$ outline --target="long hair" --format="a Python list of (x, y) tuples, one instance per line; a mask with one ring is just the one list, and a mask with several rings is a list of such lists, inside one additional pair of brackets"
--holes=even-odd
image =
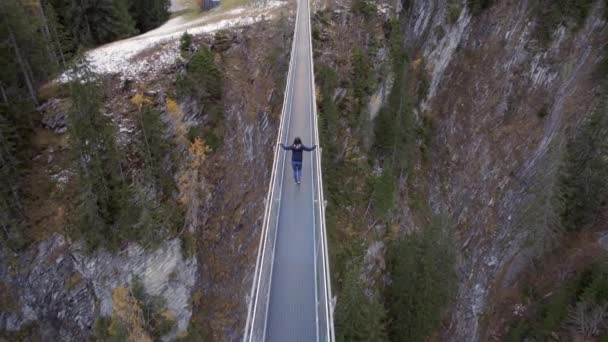
[(294, 147), (299, 148), (302, 144), (301, 138), (297, 137), (295, 138), (293, 143)]

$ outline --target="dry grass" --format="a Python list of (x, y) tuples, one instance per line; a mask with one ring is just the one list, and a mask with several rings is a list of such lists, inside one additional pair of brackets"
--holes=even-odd
[(19, 307), (15, 301), (16, 297), (10, 287), (4, 283), (0, 281), (0, 311), (5, 312), (13, 311)]
[[(126, 324), (127, 330), (129, 331), (128, 340), (131, 341), (151, 342), (152, 340), (144, 330), (143, 313), (137, 301), (130, 293), (128, 289), (120, 287), (114, 289), (112, 294), (113, 306), (113, 315), (112, 322), (110, 326), (110, 331), (118, 331), (121, 324)], [(117, 336), (117, 334), (110, 334), (112, 335)]]
[(82, 282), (82, 277), (80, 273), (78, 272), (74, 272), (66, 281), (65, 285), (66, 289), (70, 290), (75, 288), (77, 286)]
[[(26, 210), (29, 226), (26, 236), (29, 241), (40, 241), (45, 239), (55, 232), (63, 233), (67, 222), (67, 215), (68, 207), (75, 195), (75, 184), (73, 174), (69, 172), (70, 162), (67, 152), (68, 134), (58, 135), (46, 129), (36, 129), (33, 138), (34, 159), (31, 166), (31, 171), (28, 175), (27, 184), (28, 184), (27, 193)], [(51, 177), (57, 178), (59, 174), (64, 174), (67, 178), (67, 183), (56, 183)]]

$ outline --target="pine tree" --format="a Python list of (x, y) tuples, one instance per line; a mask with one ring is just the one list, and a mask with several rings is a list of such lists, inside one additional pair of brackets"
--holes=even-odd
[(189, 132), (191, 140), (197, 137), (203, 138), (210, 148), (215, 151), (220, 148), (223, 142), (223, 121), (224, 119), (222, 101), (223, 89), (223, 82), (222, 73), (220, 68), (215, 61), (213, 52), (208, 47), (200, 47), (193, 55), (188, 64), (185, 75), (179, 75), (176, 82), (178, 93), (182, 96), (191, 98), (197, 101), (204, 110), (205, 125)]
[(96, 44), (101, 44), (128, 37), (136, 33), (135, 24), (128, 11), (128, 6), (125, 0), (97, 0), (90, 10), (89, 18), (93, 37)]
[(46, 17), (49, 32), (57, 55), (58, 55), (60, 64), (63, 70), (67, 68), (67, 61), (71, 59), (72, 54), (75, 50), (74, 44), (71, 37), (60, 22), (55, 9), (47, 0), (40, 3)]
[(447, 225), (445, 219), (434, 218), (432, 224), (424, 229), (420, 233), (405, 236), (396, 245), (393, 259), (390, 268), (392, 282), (387, 294), (387, 304), (390, 315), (390, 329), (391, 340), (398, 341), (425, 341), (440, 323), (443, 311), (450, 298), (453, 288), (452, 283), (455, 279), (455, 260)]
[(180, 51), (185, 52), (190, 52), (192, 48), (192, 40), (193, 36), (186, 31), (185, 31), (180, 38)]
[(139, 153), (144, 161), (144, 171), (146, 182), (153, 185), (162, 197), (169, 197), (175, 190), (175, 182), (173, 176), (175, 172), (175, 164), (173, 158), (171, 142), (166, 138), (167, 134), (167, 129), (166, 125), (162, 120), (158, 111), (146, 105), (138, 114), (138, 127), (141, 134), (142, 143), (139, 144)]
[(561, 177), (560, 185), (563, 208), (561, 218), (564, 229), (571, 231), (583, 229), (593, 222), (599, 210), (607, 199), (606, 192), (608, 188), (608, 100), (603, 99), (600, 107), (584, 122), (574, 138), (566, 147), (565, 161)]
[(38, 32), (40, 25), (37, 18), (30, 16), (18, 0), (3, 0), (0, 4), (0, 60), (5, 63), (0, 74), (0, 82), (6, 85), (9, 94), (16, 95), (17, 99), (22, 99), (21, 94), (28, 94), (31, 102), (37, 104), (36, 86), (54, 72), (53, 68), (48, 65), (49, 58), (44, 39)]
[(24, 213), (24, 177), (27, 173), (29, 154), (29, 144), (33, 123), (31, 116), (33, 106), (38, 102), (36, 88), (54, 72), (50, 37), (41, 33), (45, 27), (35, 6), (26, 8), (22, 2), (15, 0), (3, 0), (0, 4), (0, 71), (0, 217), (2, 232), (2, 240), (8, 241), (10, 247), (16, 250), (25, 246), (27, 222)]
[(215, 103), (221, 99), (223, 90), (223, 83), (221, 70), (215, 62), (213, 53), (209, 48), (201, 47), (193, 56), (187, 67), (187, 72), (185, 76), (178, 80), (178, 89), (181, 95), (191, 96), (197, 99), (200, 99), (203, 104), (210, 104)]
[(398, 19), (392, 19), (391, 23), (390, 44), (393, 73), (395, 78), (387, 103), (379, 113), (375, 123), (375, 145), (382, 158), (386, 161), (390, 161), (398, 174), (409, 169), (412, 163), (413, 153), (415, 145), (414, 134), (415, 121), (413, 115), (411, 101), (411, 97), (408, 93), (406, 62), (407, 61), (403, 46), (399, 23)]
[(91, 46), (94, 44), (90, 26), (87, 16), (87, 11), (90, 7), (90, 3), (94, 0), (48, 0), (50, 4), (57, 16), (58, 28), (61, 32), (59, 36), (63, 35), (69, 37), (68, 44), (62, 45), (70, 54), (76, 52), (81, 47)]
[(129, 0), (129, 12), (135, 21), (136, 25), (140, 32), (146, 32), (159, 26), (167, 20), (169, 19), (169, 10), (170, 4), (169, 0)]
[(26, 162), (29, 158), (29, 139), (31, 132), (28, 120), (20, 112), (28, 110), (28, 106), (11, 106), (0, 104), (0, 225), (1, 229), (0, 234), (1, 240), (7, 241), (10, 248), (17, 250), (25, 246), (24, 233), (27, 225), (24, 213), (24, 194), (22, 188), (26, 171)]
[[(136, 240), (141, 241), (148, 247), (154, 248), (161, 241), (161, 237), (168, 233), (177, 233), (183, 226), (184, 215), (173, 196), (177, 189), (174, 176), (175, 170), (175, 164), (172, 151), (173, 147), (168, 138), (166, 124), (162, 121), (160, 112), (156, 110), (149, 105), (145, 105), (146, 101), (141, 101), (141, 105), (137, 115), (137, 124), (140, 135), (137, 145), (137, 153), (143, 161), (141, 176), (135, 187), (138, 191), (138, 202), (142, 209), (138, 224)], [(134, 98), (134, 102), (138, 102), (135, 98), (144, 98), (139, 95)]]
[(129, 14), (127, 0), (49, 0), (58, 18), (58, 27), (63, 28), (63, 32), (58, 32), (59, 37), (69, 36), (71, 39), (63, 39), (64, 48), (68, 48), (72, 47), (74, 53), (79, 47), (89, 47), (128, 37), (136, 33), (135, 26), (135, 22)]
[(385, 323), (386, 315), (384, 307), (377, 294), (367, 295), (360, 274), (360, 267), (350, 267), (345, 275), (341, 292), (341, 296), (338, 298), (335, 317), (336, 321), (336, 341), (387, 341), (387, 336), (385, 329)]
[(79, 78), (72, 83), (72, 97), (73, 105), (69, 115), (71, 124), (70, 128), (71, 146), (72, 154), (77, 167), (81, 193), (78, 219), (75, 226), (90, 248), (94, 248), (101, 244), (114, 249), (119, 247), (121, 242), (128, 239), (128, 234), (138, 215), (137, 209), (134, 205), (132, 193), (129, 188), (122, 169), (120, 152), (115, 142), (116, 130), (114, 125), (108, 117), (101, 112), (101, 102), (100, 91), (89, 68), (85, 65), (74, 72)]

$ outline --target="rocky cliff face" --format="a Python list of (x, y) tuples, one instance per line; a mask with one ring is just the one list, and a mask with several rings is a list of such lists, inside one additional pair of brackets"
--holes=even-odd
[(533, 233), (529, 220), (524, 214), (526, 204), (533, 200), (539, 177), (550, 169), (555, 162), (549, 151), (561, 145), (571, 129), (597, 105), (595, 72), (606, 42), (606, 23), (603, 3), (597, 0), (580, 28), (555, 27), (548, 42), (540, 41), (535, 34), (539, 19), (535, 14), (533, 1), (498, 1), (485, 11), (474, 16), (465, 5), (458, 15), (450, 14), (450, 1), (403, 1), (402, 19), (407, 23), (406, 43), (414, 53), (414, 58), (423, 58), (430, 80), (428, 96), (419, 109), (419, 115), (432, 118), (437, 125), (433, 138), (430, 197), (434, 211), (448, 212), (456, 226), (461, 257), (459, 287), (456, 304), (452, 310), (450, 321), (443, 335), (446, 339), (457, 341), (487, 340), (482, 324), (482, 316), (493, 314), (491, 293), (511, 286), (533, 252), (527, 243)]
[[(500, 294), (514, 289), (532, 263), (531, 259), (542, 253), (542, 240), (549, 238), (536, 226), (544, 213), (536, 206), (555, 178), (560, 152), (581, 122), (598, 107), (600, 82), (596, 75), (608, 40), (604, 1), (589, 1), (589, 11), (584, 17), (574, 18), (564, 10), (558, 22), (548, 25), (543, 8), (550, 2), (536, 1), (410, 1), (392, 0), (372, 2), (350, 1), (316, 1), (316, 63), (337, 71), (337, 85), (332, 97), (339, 110), (337, 146), (339, 163), (351, 165), (353, 159), (369, 161), (376, 176), (377, 155), (359, 147), (359, 139), (366, 140), (365, 129), (353, 129), (343, 116), (351, 110), (356, 93), (356, 48), (365, 48), (373, 62), (372, 91), (365, 111), (373, 121), (387, 104), (394, 78), (389, 63), (390, 16), (398, 15), (405, 51), (408, 56), (407, 78), (413, 94), (412, 105), (416, 123), (416, 146), (424, 155), (416, 157), (411, 174), (401, 176), (395, 206), (385, 227), (369, 216), (371, 200), (339, 208), (333, 235), (340, 241), (364, 241), (362, 278), (379, 287), (390, 286), (390, 276), (385, 269), (385, 251), (378, 237), (390, 241), (397, 235), (423, 229), (429, 214), (424, 206), (428, 199), (432, 214), (445, 214), (453, 226), (458, 257), (457, 292), (439, 332), (440, 340), (471, 341), (501, 340), (496, 327), (507, 324), (497, 312), (518, 310), (500, 301)], [(362, 220), (339, 216), (341, 211), (366, 212)], [(349, 265), (341, 251), (334, 245), (338, 265)], [(470, 8), (480, 3), (490, 4), (485, 8)], [(346, 185), (352, 175), (344, 174)]]
[(140, 247), (135, 245), (130, 246), (117, 256), (103, 251), (90, 255), (83, 254), (77, 244), (70, 244), (62, 235), (56, 235), (31, 247), (23, 255), (17, 256), (3, 248), (1, 252), (2, 260), (8, 261), (0, 266), (0, 276), (3, 281), (5, 292), (2, 296), (10, 296), (11, 307), (0, 315), (1, 330), (14, 331), (19, 330), (30, 324), (38, 326), (38, 335), (44, 340), (76, 341), (89, 339), (91, 331), (98, 316), (111, 316), (113, 312), (112, 291), (117, 288), (129, 286), (135, 276), (140, 277), (146, 289), (150, 294), (159, 295), (167, 300), (167, 308), (175, 315), (179, 330), (186, 330), (191, 316), (190, 297), (198, 273), (196, 259), (183, 259), (179, 240), (168, 241), (152, 253), (148, 253)]

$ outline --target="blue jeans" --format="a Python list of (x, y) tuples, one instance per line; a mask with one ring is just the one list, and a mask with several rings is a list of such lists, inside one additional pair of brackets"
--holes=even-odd
[(301, 180), (302, 166), (302, 161), (292, 161), (292, 166), (294, 173), (294, 179), (297, 183), (298, 182)]

